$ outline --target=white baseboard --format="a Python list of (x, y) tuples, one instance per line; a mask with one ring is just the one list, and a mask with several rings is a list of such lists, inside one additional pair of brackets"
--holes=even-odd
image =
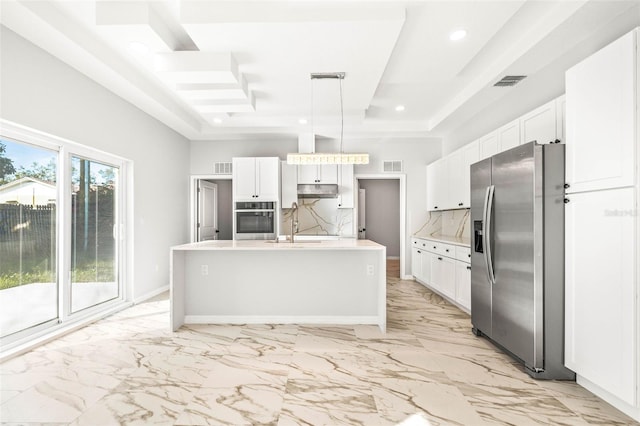
[(134, 304), (138, 304), (143, 302), (169, 290), (171, 286), (167, 285), (161, 287), (157, 289), (140, 296), (135, 298), (133, 301)]
[(579, 375), (576, 375), (576, 382), (578, 384), (605, 401), (632, 418), (640, 422), (640, 407), (631, 405), (605, 390), (596, 384)]
[(276, 316), (229, 315), (186, 315), (184, 318), (184, 324), (338, 324), (342, 325), (353, 324), (360, 324), (379, 325), (381, 321), (378, 316)]

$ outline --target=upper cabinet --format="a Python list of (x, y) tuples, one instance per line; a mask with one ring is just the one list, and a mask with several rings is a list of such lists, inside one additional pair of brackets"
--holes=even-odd
[(233, 197), (234, 201), (279, 201), (280, 174), (279, 170), (280, 160), (276, 157), (241, 157), (232, 159), (233, 164), (232, 171), (233, 178), (232, 183)]
[(449, 193), (447, 156), (432, 163), (427, 166), (427, 206), (428, 210), (445, 210), (451, 208), (448, 198)]
[(459, 183), (461, 190), (461, 200), (462, 204), (458, 207), (470, 208), (470, 166), (480, 160), (479, 141), (475, 141), (466, 145), (460, 149), (462, 156), (462, 160), (460, 173), (461, 179)]
[(566, 152), (566, 181), (569, 186), (566, 192), (580, 192), (628, 186), (634, 185), (635, 104), (636, 86), (635, 46), (634, 33), (629, 33), (568, 70), (566, 74), (566, 130), (568, 142)]
[(520, 118), (521, 137), (520, 138), (521, 144), (527, 143), (535, 141), (540, 144), (555, 143), (556, 139), (559, 139), (556, 134), (556, 101), (555, 99), (547, 103), (526, 114)]
[(497, 130), (497, 144), (498, 152), (505, 151), (519, 145), (520, 143), (520, 119), (517, 119), (503, 126)]
[(464, 208), (470, 208), (470, 165), (478, 161), (480, 155), (479, 151), (480, 147), (478, 140), (461, 148), (447, 156), (427, 166), (427, 206), (428, 210), (446, 210)]
[(478, 140), (480, 153), (480, 159), (484, 159), (490, 157), (494, 155), (498, 152), (498, 139), (497, 132), (493, 132), (483, 137)]
[(298, 166), (298, 184), (338, 184), (338, 166), (334, 164), (326, 164), (322, 165), (302, 165)]
[(565, 96), (553, 100), (467, 145), (427, 166), (427, 207), (429, 211), (454, 209), (470, 207), (470, 165), (476, 162), (535, 139), (539, 143), (556, 143), (564, 141), (564, 125), (565, 119), (564, 112)]

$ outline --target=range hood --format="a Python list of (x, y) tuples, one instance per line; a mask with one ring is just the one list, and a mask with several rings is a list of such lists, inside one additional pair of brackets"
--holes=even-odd
[(338, 184), (297, 184), (297, 190), (298, 198), (338, 198)]

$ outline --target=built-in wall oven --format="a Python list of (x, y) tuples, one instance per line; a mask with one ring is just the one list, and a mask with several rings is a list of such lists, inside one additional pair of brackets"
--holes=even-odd
[(239, 240), (267, 240), (276, 238), (276, 202), (260, 202), (252, 201), (250, 202), (236, 202), (234, 211), (235, 219), (234, 239)]

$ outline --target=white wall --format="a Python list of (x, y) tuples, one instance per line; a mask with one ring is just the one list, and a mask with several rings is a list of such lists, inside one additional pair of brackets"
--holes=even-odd
[(133, 231), (134, 271), (133, 293), (134, 301), (169, 284), (169, 246), (188, 242), (188, 206), (189, 142), (185, 138), (70, 67), (6, 28), (1, 26), (0, 112), (1, 118), (131, 160), (133, 164), (134, 227)]
[[(442, 153), (441, 140), (437, 138), (417, 139), (398, 139), (392, 138), (358, 139), (353, 140), (346, 137), (344, 144), (344, 152), (369, 152), (371, 162), (367, 165), (356, 165), (355, 174), (373, 174), (382, 173), (382, 163), (386, 160), (403, 160), (404, 173), (406, 174), (407, 196), (407, 215), (406, 219), (407, 229), (405, 253), (405, 270), (410, 274), (410, 236), (424, 225), (427, 216), (426, 203), (426, 165), (441, 157)], [(284, 160), (288, 152), (297, 152), (297, 138), (284, 138), (280, 140), (270, 140), (258, 139), (254, 141), (191, 141), (191, 174), (213, 174), (213, 163), (217, 161), (230, 161), (233, 156), (277, 156)], [(321, 140), (316, 145), (316, 152), (338, 151), (338, 143), (333, 140)]]

